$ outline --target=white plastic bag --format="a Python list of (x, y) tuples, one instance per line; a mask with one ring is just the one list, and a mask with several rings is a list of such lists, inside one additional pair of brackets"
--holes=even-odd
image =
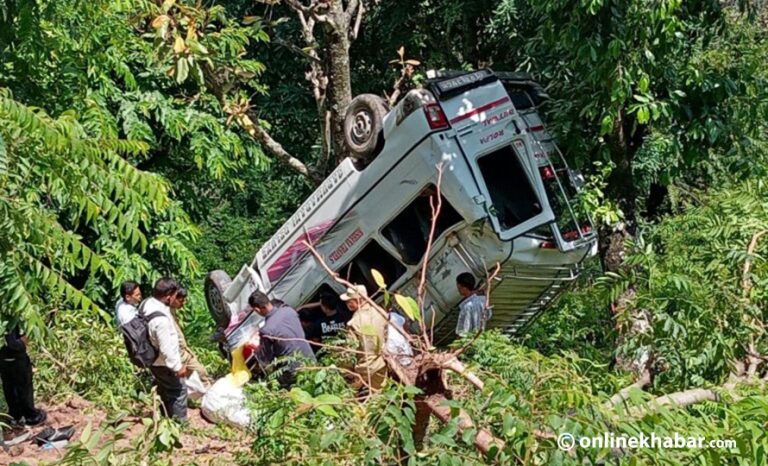
[(198, 400), (206, 393), (208, 389), (202, 381), (198, 372), (194, 371), (190, 376), (184, 379), (185, 384), (187, 388), (188, 398), (192, 400)]
[(245, 406), (246, 399), (242, 387), (236, 385), (230, 374), (216, 381), (207, 391), (202, 399), (201, 406), (201, 410), (205, 418), (216, 423), (224, 422), (235, 427), (244, 429), (248, 427), (250, 423), (250, 412)]

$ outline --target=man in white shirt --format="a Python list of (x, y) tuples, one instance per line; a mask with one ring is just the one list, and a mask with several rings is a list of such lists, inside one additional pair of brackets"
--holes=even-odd
[(145, 316), (157, 312), (164, 315), (150, 320), (147, 325), (150, 341), (158, 351), (158, 358), (150, 369), (157, 382), (159, 395), (163, 403), (165, 415), (183, 422), (187, 420), (187, 390), (183, 379), (189, 376), (189, 370), (182, 362), (180, 339), (169, 305), (175, 297), (178, 287), (177, 282), (171, 278), (165, 277), (158, 280), (155, 284), (152, 297), (147, 299), (142, 305), (140, 310)]
[(133, 319), (138, 313), (138, 309), (137, 308), (142, 299), (142, 295), (140, 287), (137, 282), (128, 280), (122, 283), (121, 288), (121, 297), (116, 304), (115, 309), (115, 313), (118, 326), (119, 327), (124, 325)]
[(478, 294), (475, 287), (475, 278), (469, 273), (462, 273), (457, 276), (456, 281), (458, 290), (463, 299), (459, 304), (459, 313), (456, 330), (456, 334), (461, 337), (473, 332), (484, 330), (487, 322), (491, 317), (491, 309), (486, 306), (486, 298)]

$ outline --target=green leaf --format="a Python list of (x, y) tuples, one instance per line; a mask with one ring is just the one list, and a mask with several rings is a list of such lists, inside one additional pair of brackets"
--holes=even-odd
[(644, 93), (647, 93), (649, 88), (649, 80), (647, 76), (644, 76), (640, 78), (638, 85), (639, 90)]
[(338, 417), (338, 413), (337, 412), (332, 406), (328, 405), (316, 405), (316, 409), (326, 415), (334, 417)]
[(89, 421), (83, 430), (80, 437), (80, 443), (85, 444), (90, 440), (90, 438), (92, 430), (92, 425)]
[(385, 289), (387, 286), (384, 279), (383, 275), (377, 270), (375, 269), (371, 269), (371, 273), (373, 277), (375, 282), (379, 288), (380, 289)]
[(637, 119), (638, 123), (643, 124), (645, 124), (649, 122), (650, 118), (650, 113), (648, 107), (644, 106), (638, 108), (637, 115)]
[(187, 79), (189, 70), (189, 66), (186, 58), (181, 58), (177, 61), (176, 72), (176, 79), (177, 83), (181, 84)]
[(321, 394), (315, 398), (315, 402), (319, 403), (336, 404), (341, 404), (342, 400), (339, 396), (330, 394)]
[(601, 123), (600, 134), (610, 134), (613, 129), (613, 119), (611, 115), (605, 115), (602, 120)]
[(296, 402), (301, 404), (306, 403), (312, 403), (314, 400), (312, 396), (307, 392), (295, 386), (290, 392), (291, 399), (292, 399)]
[(421, 313), (418, 306), (417, 302), (413, 298), (404, 296), (399, 294), (395, 294), (395, 300), (398, 305), (404, 312), (408, 318), (414, 321), (421, 321)]

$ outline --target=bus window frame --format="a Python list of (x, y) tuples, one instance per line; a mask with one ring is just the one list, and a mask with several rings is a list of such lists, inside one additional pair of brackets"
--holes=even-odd
[[(404, 277), (408, 277), (410, 272), (410, 266), (404, 263), (398, 258), (398, 254), (393, 254), (388, 241), (383, 241), (387, 244), (383, 245), (382, 242), (384, 238), (377, 235), (371, 235), (365, 243), (354, 253), (350, 259), (337, 269), (335, 271), (340, 277), (356, 285), (367, 285), (364, 283), (356, 283), (349, 277), (347, 277), (347, 270), (354, 260), (374, 241), (378, 247), (388, 254), (403, 268), (403, 272), (398, 277), (391, 279), (391, 283), (387, 283), (387, 289), (392, 289), (394, 285), (398, 283)], [(369, 295), (373, 296), (373, 292), (369, 292)], [(378, 290), (378, 288), (374, 288), (374, 292)], [(390, 279), (390, 277), (385, 277), (385, 279)], [(377, 269), (381, 274), (381, 270)]]
[(321, 287), (326, 285), (338, 295), (340, 296), (343, 292), (338, 290), (337, 287), (333, 286), (333, 284), (338, 282), (332, 281), (321, 280), (317, 287), (313, 288), (311, 292), (306, 297), (301, 300), (302, 302), (296, 306), (297, 308), (305, 305), (311, 302), (313, 297), (319, 293)]
[[(384, 222), (377, 232), (376, 236), (380, 239), (380, 246), (384, 247), (381, 243), (386, 243), (387, 248), (396, 252), (395, 256), (399, 258), (400, 262), (407, 268), (416, 267), (421, 264), (427, 251), (422, 252), (421, 258), (415, 263), (411, 264), (405, 261), (400, 251), (385, 234), (384, 231), (393, 221), (410, 207), (419, 196), (422, 193), (430, 186), (434, 187), (437, 193), (437, 185), (436, 181), (431, 180), (425, 184), (407, 201), (402, 208)], [(468, 224), (466, 218), (454, 207), (454, 203), (449, 200), (442, 188), (439, 193), (445, 202), (447, 202), (456, 214), (460, 217), (459, 221), (451, 225), (438, 235), (432, 239), (432, 245), (436, 244), (438, 241), (448, 234), (460, 228), (462, 224)], [(428, 245), (429, 241), (428, 236), (425, 240)], [(432, 221), (430, 217), (430, 226)]]

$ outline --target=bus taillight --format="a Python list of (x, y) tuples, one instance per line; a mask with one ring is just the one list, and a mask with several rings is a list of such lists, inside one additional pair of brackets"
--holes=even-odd
[(448, 127), (448, 121), (441, 107), (436, 103), (431, 103), (424, 106), (424, 110), (427, 118), (428, 123), (431, 129), (439, 129)]
[[(579, 232), (575, 230), (571, 230), (562, 234), (563, 238), (569, 241), (573, 241), (579, 239)], [(582, 225), (580, 229), (582, 234), (586, 235), (592, 232), (592, 227), (589, 225)]]

